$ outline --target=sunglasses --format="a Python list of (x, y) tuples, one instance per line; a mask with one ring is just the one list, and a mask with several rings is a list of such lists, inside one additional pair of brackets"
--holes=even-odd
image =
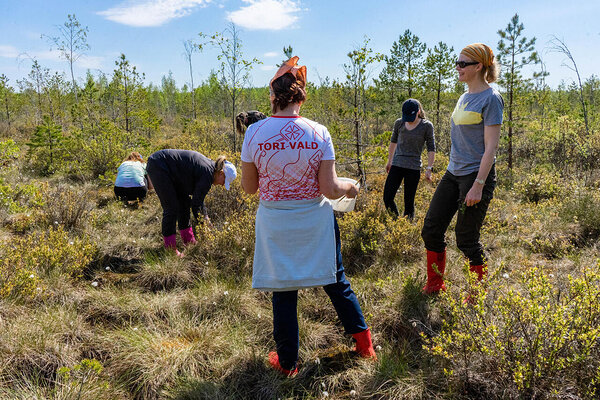
[(474, 62), (459, 61), (455, 61), (455, 65), (461, 68), (465, 68), (467, 66), (479, 64), (479, 62), (473, 61)]

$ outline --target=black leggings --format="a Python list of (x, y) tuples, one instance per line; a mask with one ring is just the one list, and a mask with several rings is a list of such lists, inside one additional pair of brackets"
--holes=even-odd
[(477, 176), (478, 172), (463, 176), (456, 176), (447, 171), (439, 183), (430, 204), (422, 230), (422, 235), (427, 251), (442, 252), (446, 249), (445, 233), (454, 215), (458, 212), (455, 229), (457, 246), (469, 260), (471, 265), (482, 265), (484, 261), (484, 250), (480, 240), (480, 231), (496, 185), (495, 167), (493, 166), (487, 178), (483, 188), (481, 201), (473, 206), (467, 207), (464, 201)]
[(383, 196), (385, 207), (398, 218), (399, 214), (394, 199), (403, 179), (404, 179), (404, 215), (411, 219), (414, 217), (414, 201), (416, 192), (420, 178), (420, 170), (418, 170), (403, 168), (392, 165), (385, 183)]
[(177, 225), (181, 230), (191, 227), (190, 218), (191, 200), (190, 196), (177, 190), (176, 186), (167, 170), (162, 168), (154, 159), (150, 158), (147, 165), (147, 171), (163, 209), (162, 228), (162, 235), (165, 237), (175, 234)]
[(114, 192), (117, 197), (123, 201), (143, 200), (146, 196), (148, 190), (146, 186), (136, 187), (120, 187), (114, 186)]

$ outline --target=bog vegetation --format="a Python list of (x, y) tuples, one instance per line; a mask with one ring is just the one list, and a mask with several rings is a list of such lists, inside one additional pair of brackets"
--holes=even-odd
[[(335, 141), (339, 175), (364, 179), (356, 210), (339, 217), (345, 266), (372, 330), (379, 360), (375, 363), (357, 359), (322, 290), (302, 290), (300, 297), (301, 370), (297, 377), (285, 380), (267, 367), (266, 354), (273, 349), (270, 295), (250, 289), (255, 215), (258, 199), (243, 193), (237, 180), (228, 192), (215, 186), (207, 198), (213, 227), (195, 226), (200, 243), (186, 249), (183, 260), (161, 250), (160, 205), (154, 194), (137, 206), (115, 201), (111, 188), (119, 162), (132, 150), (147, 155), (161, 148), (194, 149), (214, 158), (223, 153), (239, 165), (240, 138), (233, 129), (232, 116), (241, 110), (256, 109), (270, 114), (268, 87), (248, 87), (246, 77), (258, 60), (244, 60), (240, 32), (233, 26), (216, 36), (203, 35), (185, 45), (191, 72), (194, 53), (209, 45), (220, 46), (225, 64), (205, 81), (179, 86), (168, 73), (159, 85), (145, 83), (144, 76), (121, 54), (113, 70), (78, 78), (49, 70), (32, 59), (29, 77), (14, 83), (0, 76), (0, 395), (3, 399), (126, 399), (429, 398), (597, 398), (600, 394), (600, 267), (598, 257), (600, 230), (600, 78), (576, 76), (576, 60), (568, 53), (574, 68), (573, 82), (550, 88), (533, 38), (526, 38), (517, 15), (499, 33), (498, 53), (504, 66), (499, 86), (507, 106), (497, 163), (499, 183), (481, 234), (491, 263), (487, 292), (480, 292), (473, 306), (462, 305), (472, 279), (450, 233), (447, 293), (432, 299), (421, 294), (424, 278), (424, 251), (419, 231), (436, 183), (448, 163), (450, 113), (463, 89), (452, 68), (457, 51), (443, 43), (425, 44), (410, 30), (400, 34), (387, 55), (373, 53), (368, 40), (348, 53), (344, 79), (311, 81), (302, 114), (327, 126)], [(383, 208), (382, 193), (390, 129), (407, 97), (419, 98), (435, 126), (438, 148), (433, 186), (422, 180), (417, 194), (415, 222), (392, 218)], [(70, 15), (63, 28), (80, 38), (74, 54), (86, 51), (88, 30)], [(556, 38), (553, 49), (567, 54), (568, 46)], [(229, 61), (240, 61), (241, 73), (226, 69)], [(61, 30), (53, 41), (67, 53)], [(370, 73), (379, 64), (381, 73)]]

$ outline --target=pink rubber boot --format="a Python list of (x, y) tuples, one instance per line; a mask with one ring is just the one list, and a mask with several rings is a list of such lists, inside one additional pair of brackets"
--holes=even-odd
[(184, 244), (195, 244), (197, 243), (196, 239), (194, 235), (193, 228), (190, 226), (189, 228), (183, 229), (179, 231), (181, 237)]
[(176, 233), (172, 235), (163, 237), (164, 243), (164, 247), (167, 249), (171, 249), (175, 251), (175, 253), (178, 257), (182, 257), (184, 255), (177, 250), (176, 245)]

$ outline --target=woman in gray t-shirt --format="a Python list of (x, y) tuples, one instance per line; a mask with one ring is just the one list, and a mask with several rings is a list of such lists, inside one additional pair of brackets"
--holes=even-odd
[(462, 50), (456, 63), (459, 81), (467, 83), (468, 91), (460, 97), (451, 117), (451, 150), (448, 168), (437, 187), (425, 219), (422, 234), (427, 252), (427, 283), (423, 289), (424, 293), (433, 294), (445, 289), (443, 278), (446, 261), (446, 250), (445, 233), (454, 215), (458, 212), (455, 231), (457, 246), (469, 260), (471, 272), (477, 275), (478, 282), (482, 280), (487, 271), (483, 248), (480, 242), (480, 231), (496, 185), (495, 156), (498, 145), (503, 114), (503, 100), (499, 93), (488, 84), (497, 80), (498, 67), (491, 48), (481, 42), (467, 46)]
[(435, 156), (435, 142), (433, 124), (425, 118), (425, 114), (419, 101), (412, 99), (408, 99), (402, 105), (402, 117), (395, 122), (389, 147), (388, 162), (386, 166), (387, 178), (385, 183), (383, 197), (386, 208), (398, 218), (399, 213), (394, 200), (396, 193), (404, 179), (404, 216), (412, 220), (414, 216), (414, 199), (420, 178), (421, 160), (421, 154), (426, 143), (428, 154), (428, 164), (426, 168), (426, 179), (431, 181), (432, 169)]

